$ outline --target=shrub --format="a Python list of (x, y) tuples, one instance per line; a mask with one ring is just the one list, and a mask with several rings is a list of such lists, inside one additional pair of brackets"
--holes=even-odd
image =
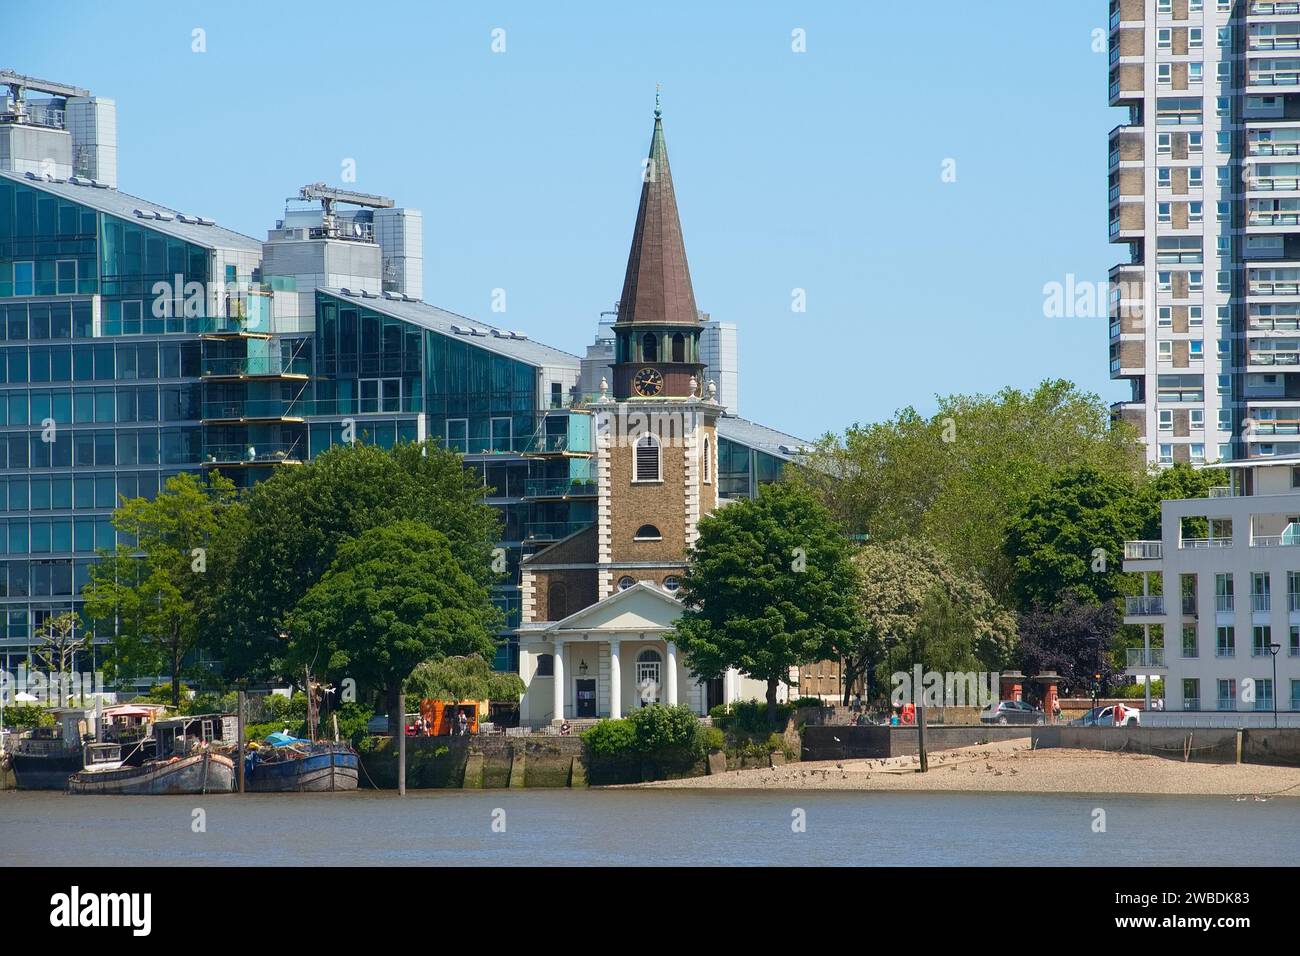
[(815, 707), (819, 708), (825, 706), (824, 702), (820, 698), (816, 697), (801, 696), (793, 702), (793, 706), (796, 710), (801, 708), (810, 707)]
[[(765, 701), (739, 701), (732, 704), (713, 708), (710, 713), (716, 725), (732, 734), (767, 734), (772, 729), (768, 722), (767, 707)], [(784, 728), (795, 707), (790, 704), (778, 704), (775, 709), (776, 725)]]
[(660, 705), (653, 705), (636, 710), (628, 718), (634, 728), (637, 750), (646, 753), (662, 750), (689, 747), (694, 745), (698, 721), (695, 715), (688, 706), (669, 707)]
[(697, 734), (698, 747), (701, 752), (706, 753), (725, 750), (726, 741), (724, 732), (720, 728), (700, 725)]
[(626, 719), (610, 719), (600, 721), (581, 735), (584, 745), (590, 754), (597, 756), (619, 756), (634, 752), (636, 745), (636, 733), (630, 721)]

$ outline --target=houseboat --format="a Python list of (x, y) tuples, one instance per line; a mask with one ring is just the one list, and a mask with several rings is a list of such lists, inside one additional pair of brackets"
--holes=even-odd
[(234, 762), (229, 753), (235, 741), (235, 718), (219, 714), (202, 714), (155, 721), (149, 737), (130, 745), (114, 742), (88, 744), (85, 750), (83, 767), (66, 782), (69, 792), (76, 794), (155, 795), (162, 794), (201, 794), (231, 792), (236, 788)]
[(53, 711), (56, 726), (35, 728), (19, 738), (12, 754), (12, 768), (18, 790), (64, 790), (70, 777), (83, 767), (83, 743), (94, 736), (95, 721), (93, 711), (77, 708), (58, 708)]
[(305, 740), (275, 732), (248, 752), (245, 758), (245, 791), (250, 792), (310, 792), (356, 790), (358, 785), (358, 755), (349, 745), (341, 743)]

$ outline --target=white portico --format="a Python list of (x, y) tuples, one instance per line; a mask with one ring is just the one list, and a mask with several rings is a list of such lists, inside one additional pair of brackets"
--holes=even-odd
[[(520, 630), (520, 674), (527, 687), (521, 703), (520, 721), (523, 725), (538, 726), (567, 719), (619, 718), (640, 707), (657, 703), (671, 706), (686, 705), (699, 714), (706, 715), (709, 702), (706, 686), (685, 668), (672, 637), (673, 627), (683, 607), (668, 591), (643, 580), (559, 621), (525, 624)], [(744, 683), (752, 683), (731, 672), (723, 682), (725, 701), (738, 699)]]

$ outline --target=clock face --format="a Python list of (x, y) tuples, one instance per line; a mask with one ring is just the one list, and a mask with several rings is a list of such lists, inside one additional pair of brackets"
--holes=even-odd
[(663, 378), (660, 372), (653, 368), (643, 368), (636, 373), (633, 381), (636, 392), (643, 397), (652, 397), (658, 395), (663, 389)]

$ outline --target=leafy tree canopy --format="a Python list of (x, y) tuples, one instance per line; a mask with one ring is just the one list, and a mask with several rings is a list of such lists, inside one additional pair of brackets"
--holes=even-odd
[(1110, 652), (1121, 621), (1118, 610), (1113, 603), (1091, 604), (1068, 592), (1054, 608), (1035, 606), (1019, 615), (1021, 668), (1030, 676), (1054, 669), (1061, 677), (1064, 690), (1091, 690), (1094, 673), (1101, 673), (1103, 686), (1111, 683), (1116, 672)]
[(406, 692), (418, 698), (453, 702), (466, 701), (518, 701), (526, 688), (517, 674), (494, 671), (484, 656), (466, 655), (422, 662), (416, 666), (406, 682)]
[(766, 683), (769, 714), (774, 715), (778, 682), (790, 680), (790, 668), (828, 656), (834, 646), (845, 643), (860, 627), (856, 597), (857, 579), (849, 554), (849, 545), (829, 512), (802, 486), (780, 481), (763, 487), (758, 498), (732, 503), (699, 521), (699, 538), (692, 550), (680, 593), (687, 608), (676, 625), (676, 636), (694, 673), (704, 678), (716, 678), (732, 667)]

